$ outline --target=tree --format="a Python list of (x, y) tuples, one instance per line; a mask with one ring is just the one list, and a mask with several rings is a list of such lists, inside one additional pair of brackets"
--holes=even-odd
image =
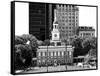
[(50, 45), (50, 40), (48, 39), (46, 40), (44, 40), (43, 45), (48, 46), (46, 45)]
[(82, 44), (83, 48), (88, 50), (88, 53), (92, 56), (96, 56), (97, 52), (97, 38), (88, 38), (84, 40)]
[(72, 44), (75, 48), (74, 49), (74, 54), (73, 52), (74, 57), (86, 55), (88, 52), (88, 50), (83, 48), (82, 45), (82, 43), (84, 39), (77, 36), (72, 39)]
[(37, 44), (40, 46), (42, 46), (43, 42), (44, 41), (38, 40), (37, 39)]
[(29, 45), (32, 49), (34, 57), (36, 57), (36, 53), (38, 46), (37, 40), (38, 41), (35, 36), (34, 36), (30, 34), (24, 34), (21, 36), (19, 37), (23, 40), (23, 44), (27, 44), (28, 41), (29, 43)]
[(78, 37), (76, 37), (72, 39), (72, 43), (71, 44), (76, 48), (82, 48), (82, 43), (83, 39)]
[(20, 44), (24, 44), (24, 42), (23, 38), (22, 38), (19, 36), (15, 36), (15, 45)]
[(15, 48), (15, 67), (16, 71), (18, 69), (23, 69), (29, 67), (31, 65), (32, 57), (33, 56), (32, 53), (31, 47), (29, 45), (25, 45), (19, 44), (20, 45), (16, 45)]
[(90, 49), (89, 54), (91, 56), (96, 57), (97, 55), (97, 50), (95, 49)]
[(36, 53), (38, 45), (36, 37), (32, 35), (25, 34), (21, 36), (15, 36), (15, 51), (14, 49), (15, 53), (15, 67), (16, 69), (20, 69), (25, 68), (24, 66), (28, 67), (31, 63), (33, 57), (36, 57)]
[(85, 39), (82, 43), (82, 45), (84, 48), (90, 46), (91, 49), (96, 49), (97, 47), (97, 38), (89, 38)]

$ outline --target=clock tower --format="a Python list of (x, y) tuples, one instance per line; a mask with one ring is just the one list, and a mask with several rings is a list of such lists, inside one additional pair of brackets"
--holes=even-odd
[(56, 8), (54, 11), (54, 20), (53, 25), (53, 29), (51, 33), (52, 33), (52, 40), (58, 40), (56, 41), (60, 40), (60, 35), (59, 37), (60, 33), (58, 29), (58, 25), (56, 13)]
[(60, 42), (60, 33), (58, 29), (58, 28), (57, 15), (56, 16), (57, 12), (55, 8), (54, 12), (54, 16), (53, 29), (51, 33), (52, 35), (51, 43), (52, 42), (56, 43), (55, 44), (56, 47), (57, 42)]

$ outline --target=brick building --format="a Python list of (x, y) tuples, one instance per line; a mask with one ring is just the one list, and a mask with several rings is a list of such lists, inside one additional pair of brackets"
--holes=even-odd
[(68, 63), (73, 63), (73, 47), (71, 46), (66, 46), (68, 47), (64, 46), (39, 46), (38, 50), (37, 51), (37, 63), (38, 67), (40, 65), (44, 66), (42, 65), (46, 66), (47, 65), (54, 65), (54, 63), (58, 63), (56, 64), (60, 65)]

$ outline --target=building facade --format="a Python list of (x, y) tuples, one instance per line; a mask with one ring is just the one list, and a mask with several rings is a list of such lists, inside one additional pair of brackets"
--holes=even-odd
[(67, 39), (73, 38), (71, 37), (76, 34), (77, 27), (79, 26), (79, 10), (77, 6), (71, 5), (67, 5), (59, 4), (61, 5), (57, 4), (59, 5), (54, 4), (38, 3), (29, 3), (29, 33), (35, 36), (40, 40), (50, 39), (51, 37), (51, 33), (53, 26), (52, 26), (54, 19), (54, 9), (58, 10), (57, 11), (57, 19), (59, 26), (58, 28), (60, 32), (60, 39), (63, 41)]
[(51, 17), (52, 13), (52, 4), (42, 3), (31, 3), (30, 1), (29, 6), (29, 33), (35, 36), (36, 36), (36, 38), (40, 40), (44, 40), (49, 39), (49, 35), (50, 31), (49, 26), (51, 26), (52, 22), (52, 15)]
[(71, 5), (56, 5), (57, 13), (57, 20), (59, 24), (60, 37), (62, 41), (67, 40), (65, 39), (70, 39), (76, 34), (78, 33), (76, 32), (78, 28), (79, 24), (79, 8), (77, 6)]
[(79, 37), (86, 38), (90, 38), (95, 37), (95, 29), (92, 28), (94, 27), (90, 27), (83, 26), (79, 27), (78, 32), (79, 30)]
[(40, 65), (44, 66), (42, 65), (46, 66), (47, 64), (49, 66), (50, 65), (54, 65), (55, 63), (59, 65), (65, 64), (68, 63), (73, 63), (73, 47), (71, 46), (67, 46), (67, 49), (66, 46), (55, 46), (57, 47), (53, 46), (39, 46), (38, 50), (37, 51), (37, 63), (38, 67)]

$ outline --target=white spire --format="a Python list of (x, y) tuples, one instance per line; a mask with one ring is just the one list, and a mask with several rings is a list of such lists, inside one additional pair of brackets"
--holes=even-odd
[(58, 24), (57, 19), (57, 11), (58, 10), (54, 9), (54, 20), (53, 24)]
[(57, 12), (56, 9), (54, 9), (54, 21), (57, 21), (56, 16), (57, 18), (56, 13)]

